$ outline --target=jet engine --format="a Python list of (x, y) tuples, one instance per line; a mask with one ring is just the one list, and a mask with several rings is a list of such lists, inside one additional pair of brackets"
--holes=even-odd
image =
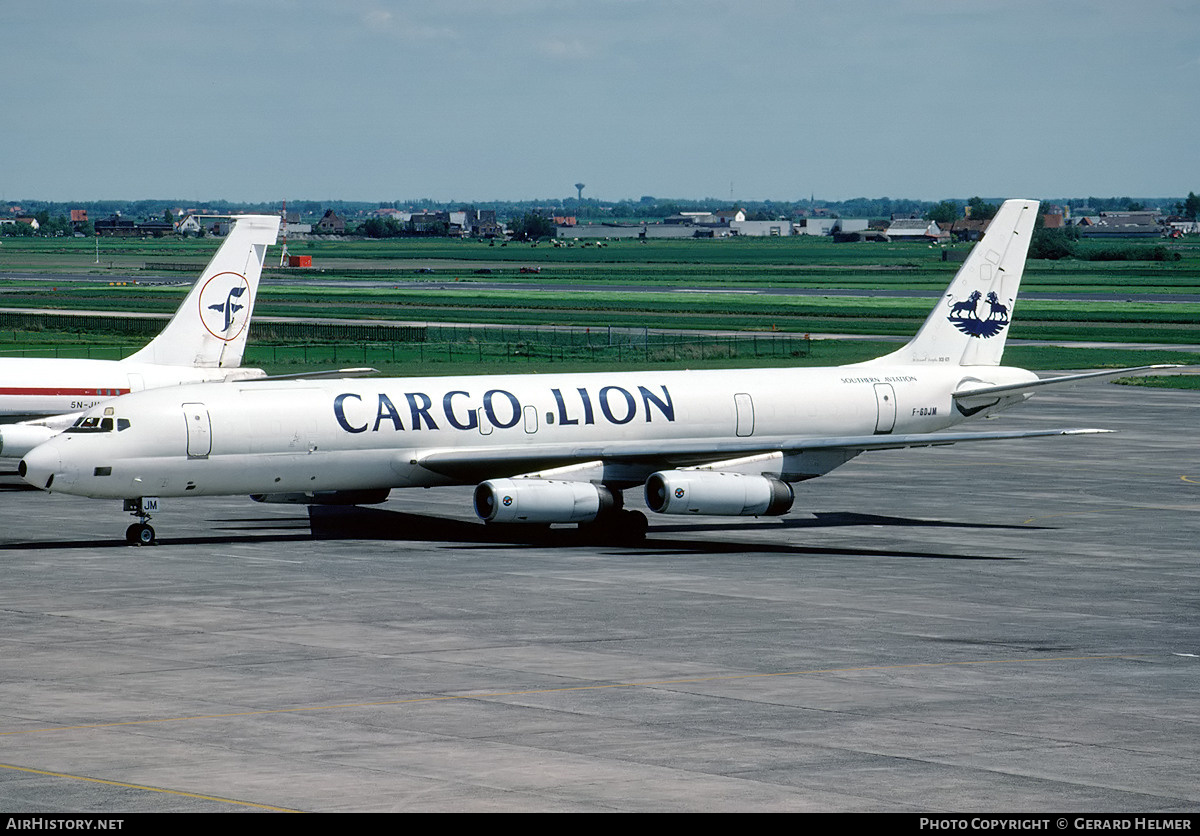
[(520, 478), (488, 480), (475, 488), (474, 505), (476, 514), (487, 523), (577, 523), (594, 521), (602, 511), (615, 507), (616, 501), (608, 488), (588, 482)]
[(55, 429), (47, 426), (24, 424), (11, 424), (0, 427), (0, 457), (11, 458), (21, 458), (32, 449), (60, 433), (62, 429)]
[(776, 478), (716, 471), (689, 471), (676, 470), (656, 472), (649, 477), (645, 486), (646, 505), (653, 511), (665, 514), (685, 514), (738, 516), (781, 515), (787, 513), (794, 501), (794, 493), (788, 484)]

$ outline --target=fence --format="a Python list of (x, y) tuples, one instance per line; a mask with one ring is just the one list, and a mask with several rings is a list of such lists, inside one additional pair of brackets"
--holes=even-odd
[[(687, 364), (691, 360), (808, 357), (812, 346), (808, 336), (776, 333), (714, 334), (651, 331), (647, 328), (536, 326), (411, 325), (336, 323), (271, 322), (254, 324), (244, 358), (245, 365), (381, 365), (410, 363), (511, 364), (523, 361), (612, 364), (633, 363)], [(163, 319), (136, 320), (80, 315), (49, 316), (22, 314), (0, 314), (0, 329), (13, 331), (13, 342), (31, 342), (29, 334), (19, 335), (15, 331), (29, 330), (27, 317), (39, 318), (37, 325), (59, 331), (77, 329), (84, 333), (115, 333), (148, 338), (162, 329)], [(0, 352), (3, 356), (119, 359), (139, 349), (142, 343), (123, 346), (49, 345)]]
[[(418, 342), (424, 339), (425, 326), (365, 322), (359, 323), (307, 322), (299, 321), (268, 322), (253, 321), (248, 340), (253, 343), (297, 342)], [(27, 312), (0, 312), (0, 331), (20, 331), (33, 332), (46, 331), (143, 337), (148, 340), (163, 330), (171, 314), (148, 314), (143, 316), (115, 313), (111, 315)]]

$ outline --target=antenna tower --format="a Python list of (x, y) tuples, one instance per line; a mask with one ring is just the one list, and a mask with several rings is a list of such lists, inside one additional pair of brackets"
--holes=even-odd
[(280, 267), (284, 267), (288, 255), (287, 244), (287, 223), (286, 200), (284, 198), (282, 206), (281, 218), (282, 224), (282, 248), (280, 256)]

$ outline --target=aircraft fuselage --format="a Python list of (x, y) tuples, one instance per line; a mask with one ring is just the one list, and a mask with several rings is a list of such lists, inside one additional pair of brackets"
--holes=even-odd
[(260, 369), (205, 368), (181, 366), (176, 367), (114, 360), (37, 358), (0, 358), (0, 424), (39, 417), (84, 411), (120, 395), (147, 389), (190, 383), (225, 380), (230, 377), (249, 378), (265, 376)]
[[(635, 484), (665, 463), (687, 463), (688, 449), (705, 450), (695, 461), (710, 461), (725, 448), (731, 458), (779, 448), (786, 439), (933, 433), (963, 421), (950, 396), (963, 382), (1001, 384), (1037, 379), (1030, 371), (1001, 367), (848, 366), (824, 368), (259, 382), (198, 385), (144, 392), (121, 399), (110, 417), (129, 422), (120, 430), (66, 433), (26, 456), (27, 480), (40, 485), (38, 474), (56, 474), (51, 489), (90, 496), (119, 498), (353, 490), (474, 483), (480, 479), (576, 465), (593, 460), (609, 462), (610, 482)], [(470, 466), (474, 452), (486, 463), (477, 471)], [(101, 417), (104, 406), (88, 414)]]

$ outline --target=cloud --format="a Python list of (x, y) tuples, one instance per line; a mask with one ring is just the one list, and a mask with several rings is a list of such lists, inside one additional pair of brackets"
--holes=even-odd
[(554, 59), (576, 60), (589, 59), (595, 54), (593, 49), (578, 39), (567, 40), (559, 39), (549, 39), (541, 42), (540, 49), (545, 56)]

